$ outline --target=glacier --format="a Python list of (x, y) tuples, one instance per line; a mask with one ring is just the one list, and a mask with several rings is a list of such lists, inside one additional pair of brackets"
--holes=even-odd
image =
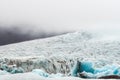
[(120, 66), (118, 65), (107, 65), (100, 68), (97, 68), (93, 67), (92, 63), (90, 62), (80, 62), (78, 60), (71, 71), (71, 75), (77, 77), (88, 78), (92, 78), (96, 79), (101, 77), (104, 76), (109, 76), (114, 75), (120, 77)]
[[(120, 58), (119, 60), (120, 54), (120, 41), (118, 40), (110, 40), (103, 38), (103, 37), (93, 33), (84, 31), (79, 31), (81, 32), (68, 33), (64, 35), (48, 38), (43, 39), (39, 39), (35, 40), (27, 41), (19, 43), (2, 46), (0, 46), (0, 68), (2, 68), (5, 64), (9, 68), (11, 68), (12, 65), (13, 72), (10, 73), (26, 73), (31, 72), (36, 69), (39, 69), (44, 71), (45, 73), (50, 74), (54, 76), (54, 75), (59, 76), (63, 74), (63, 76), (71, 76), (71, 69), (72, 71), (77, 61), (84, 62), (88, 62), (92, 62), (92, 66), (93, 68), (98, 69), (96, 68), (101, 69), (107, 65), (111, 65), (119, 66), (120, 64)], [(94, 77), (93, 71), (92, 73), (86, 72), (82, 72), (89, 76), (90, 75)], [(88, 68), (90, 68), (91, 64), (91, 63), (89, 63), (88, 67), (86, 66)], [(17, 68), (13, 69), (13, 67), (15, 64)], [(115, 73), (117, 72), (114, 69)], [(97, 74), (97, 70), (96, 70), (96, 74)], [(36, 73), (40, 74), (37, 72), (36, 72)], [(61, 73), (59, 74), (56, 73)]]

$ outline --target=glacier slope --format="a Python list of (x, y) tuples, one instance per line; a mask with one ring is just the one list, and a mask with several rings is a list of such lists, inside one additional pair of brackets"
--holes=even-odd
[(96, 38), (92, 33), (86, 32), (77, 32), (73, 33), (69, 33), (65, 35), (58, 36), (50, 38), (34, 40), (32, 41), (28, 41), (15, 44), (14, 44), (3, 46), (0, 47), (0, 66), (4, 65), (2, 64), (12, 65), (16, 64), (17, 67), (22, 67), (25, 71), (26, 72), (32, 71), (34, 69), (42, 69), (47, 72), (51, 74), (52, 73), (64, 73), (65, 75), (69, 75), (71, 69), (77, 60), (82, 61), (89, 61), (94, 63), (94, 67), (98, 67), (97, 68), (110, 64), (120, 65), (120, 58), (119, 60), (120, 54), (120, 41), (114, 40), (106, 40), (102, 39), (102, 37), (99, 39)]

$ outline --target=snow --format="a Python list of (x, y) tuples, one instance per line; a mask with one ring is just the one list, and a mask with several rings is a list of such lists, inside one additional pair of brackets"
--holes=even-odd
[[(20, 73), (18, 74), (6, 75), (0, 76), (0, 80), (85, 80), (80, 78), (74, 77), (64, 77), (50, 78), (45, 78), (40, 76), (33, 73), (21, 73), (23, 74)], [(104, 79), (99, 79), (102, 80), (106, 80)], [(94, 80), (93, 78), (92, 80)], [(98, 78), (97, 80), (99, 80)], [(88, 79), (87, 78), (87, 80), (88, 80)], [(90, 78), (90, 80), (91, 80), (91, 79)], [(95, 80), (96, 80), (96, 79), (95, 78)]]
[(8, 71), (0, 70), (0, 75), (2, 75), (11, 74), (7, 72)]
[(65, 77), (63, 74), (59, 73), (55, 74), (51, 74), (50, 73), (49, 78), (58, 78)]
[(12, 74), (8, 75), (4, 75), (0, 76), (0, 80), (46, 80), (44, 78), (40, 76), (33, 73), (24, 73), (20, 74), (14, 74), (10, 75)]
[[(80, 80), (80, 78), (73, 77), (69, 77), (55, 78), (45, 78), (35, 74), (31, 73), (24, 73), (22, 74), (18, 74), (8, 75), (0, 76), (0, 80)], [(26, 77), (23, 77), (24, 76)]]
[[(63, 35), (50, 38), (42, 39), (40, 39), (29, 41), (13, 44), (8, 45), (4, 46), (0, 46), (0, 68), (5, 64), (7, 65), (5, 66), (16, 65), (17, 70), (19, 68), (20, 68), (24, 70), (24, 72), (30, 72), (35, 69), (40, 69), (44, 71), (48, 74), (52, 74), (54, 77), (63, 74), (66, 76), (68, 76), (73, 68), (73, 65), (74, 67), (77, 60), (78, 60), (81, 62), (92, 62), (93, 65), (92, 66), (93, 68), (98, 69), (96, 68), (100, 69), (105, 66), (108, 65), (116, 65), (114, 66), (120, 65), (120, 58), (119, 60), (120, 54), (120, 41), (118, 40), (109, 40), (104, 37), (97, 35), (97, 33), (95, 34), (83, 31), (83, 32), (68, 33), (68, 34)], [(84, 70), (86, 71), (85, 73), (88, 75), (94, 76), (93, 74), (89, 73), (85, 69), (89, 69), (91, 65), (91, 63), (86, 63), (89, 64), (89, 65), (84, 69), (84, 66), (83, 69)], [(17, 74), (14, 74), (10, 75), (3, 75), (6, 76), (19, 75)], [(116, 70), (112, 70), (116, 72), (115, 73), (119, 74)], [(39, 72), (37, 72), (38, 74), (33, 74), (39, 76)], [(61, 74), (56, 74), (59, 73)], [(21, 75), (23, 74), (18, 74)]]

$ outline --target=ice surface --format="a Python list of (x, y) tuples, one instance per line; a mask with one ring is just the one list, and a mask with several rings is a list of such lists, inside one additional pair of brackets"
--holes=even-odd
[(51, 74), (47, 77), (52, 78), (58, 78), (65, 77), (63, 74), (59, 73), (55, 74)]
[(6, 75), (0, 76), (0, 80), (82, 80), (80, 78), (72, 77), (63, 77), (59, 78), (61, 77), (55, 78), (45, 78), (33, 73), (22, 73), (24, 74), (20, 74)]
[(40, 69), (34, 69), (32, 72), (39, 75), (43, 77), (48, 77), (50, 75), (44, 71)]
[(21, 73), (23, 74), (20, 73), (18, 74), (14, 74), (10, 75), (12, 74), (8, 75), (4, 75), (0, 76), (0, 80), (47, 80), (42, 77), (33, 73)]
[(8, 71), (0, 70), (0, 75), (2, 75), (11, 74), (7, 72)]
[[(65, 35), (58, 36), (50, 38), (34, 40), (30, 41), (22, 42), (20, 43), (3, 46), (0, 47), (0, 69), (5, 64), (8, 66), (12, 65), (16, 65), (16, 68), (22, 67), (20, 68), (24, 70), (24, 72), (30, 72), (34, 69), (41, 69), (48, 73), (49, 74), (55, 74), (60, 73), (65, 75), (68, 76), (76, 61), (78, 60), (82, 62), (92, 62), (93, 64), (92, 68), (101, 68), (106, 65), (120, 65), (120, 42), (119, 40), (108, 40), (102, 39), (103, 37), (95, 36), (94, 35), (94, 34), (87, 32), (77, 32), (73, 33), (69, 33)], [(113, 73), (118, 74), (120, 74), (117, 69), (113, 71)], [(89, 64), (85, 69), (89, 70), (89, 69), (91, 65), (92, 64), (86, 63)], [(84, 68), (83, 66), (83, 68), (82, 71)], [(97, 38), (99, 37), (99, 39)], [(7, 70), (6, 68), (5, 70)], [(90, 76), (90, 73), (89, 74)]]
[[(84, 80), (85, 79), (77, 78), (77, 77), (58, 77), (58, 78), (45, 78), (33, 73), (23, 73), (21, 74), (21, 73), (20, 74), (13, 74), (13, 75), (3, 75), (3, 76), (0, 76), (0, 80)], [(96, 79), (92, 79), (92, 80), (96, 80)], [(101, 79), (97, 79), (97, 80), (101, 80)], [(105, 80), (105, 79), (102, 79), (102, 80)], [(88, 79), (87, 79), (88, 80)], [(90, 79), (91, 80), (91, 79)]]
[(39, 75), (42, 77), (44, 77), (54, 78), (59, 77), (64, 77), (64, 75), (60, 73), (52, 74), (54, 73), (50, 74), (49, 74), (44, 71), (40, 69), (35, 69), (31, 72)]

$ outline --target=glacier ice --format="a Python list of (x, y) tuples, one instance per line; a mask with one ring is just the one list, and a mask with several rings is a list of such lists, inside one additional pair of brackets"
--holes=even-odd
[(78, 60), (71, 71), (71, 75), (73, 76), (77, 76), (78, 73), (81, 73), (85, 71), (85, 72), (94, 73), (94, 68), (93, 70), (92, 63), (90, 62), (80, 62)]
[(80, 67), (80, 63), (77, 61), (73, 67), (73, 69), (71, 69), (71, 74), (70, 72), (71, 76), (75, 76), (76, 77)]
[(91, 62), (79, 62), (77, 61), (75, 65), (71, 71), (71, 75), (74, 76), (84, 77), (83, 76), (86, 78), (98, 78), (103, 76), (116, 75), (120, 76), (120, 66), (116, 65), (107, 65), (100, 68), (95, 68), (93, 67)]
[(20, 67), (16, 68), (13, 68), (11, 72), (9, 72), (13, 74), (16, 73), (23, 73), (25, 71)]
[(0, 75), (2, 75), (11, 74), (9, 73), (8, 72), (4, 70), (0, 70)]
[(64, 77), (64, 75), (60, 73), (52, 74), (54, 73), (50, 74), (49, 74), (44, 71), (40, 69), (35, 69), (31, 72), (34, 73), (39, 75), (39, 76), (52, 78), (59, 77)]
[(94, 73), (94, 68), (93, 70), (92, 62), (81, 62), (80, 67), (80, 72), (84, 72), (83, 71), (87, 72)]
[(23, 73), (25, 71), (20, 67), (16, 67), (16, 65), (12, 65), (2, 64), (1, 65), (0, 69), (10, 73), (12, 74), (17, 73)]
[(32, 72), (39, 75), (44, 77), (48, 77), (50, 75), (44, 71), (40, 69), (34, 69)]
[[(20, 43), (3, 46), (0, 46), (0, 68), (1, 68), (9, 72), (14, 71), (11, 73), (15, 73), (17, 72), (16, 70), (24, 72), (30, 72), (35, 69), (41, 69), (46, 72), (46, 73), (55, 75), (58, 73), (64, 74), (64, 75), (68, 76), (70, 73), (73, 75), (76, 74), (77, 71), (73, 70), (74, 72), (72, 74), (71, 71), (74, 65), (74, 70), (75, 68), (75, 64), (78, 59), (81, 62), (88, 62), (83, 64), (82, 65), (86, 67), (82, 67), (81, 72), (83, 71), (86, 75), (93, 75), (94, 77), (93, 69), (96, 69), (96, 76), (97, 74), (101, 75), (98, 73), (97, 72), (97, 68), (100, 69), (105, 66), (108, 65), (114, 64), (116, 65), (120, 65), (120, 58), (119, 60), (120, 54), (120, 41), (118, 41), (112, 40), (114, 41), (109, 40), (105, 40), (101, 37), (98, 39), (90, 33), (86, 32), (76, 32), (74, 33), (69, 33), (65, 35), (58, 36), (50, 38), (34, 40), (30, 41), (22, 42)], [(118, 75), (119, 74), (120, 74), (118, 69), (117, 68), (114, 70), (112, 70), (113, 73)], [(13, 71), (10, 66), (12, 65), (16, 65), (16, 69), (15, 67)], [(92, 66), (90, 62), (91, 62), (95, 65)], [(103, 71), (104, 75), (107, 74), (107, 73)], [(10, 69), (8, 69), (8, 65), (10, 68)], [(90, 74), (89, 72), (90, 70)]]
[(65, 77), (64, 74), (58, 73), (54, 74), (51, 74), (47, 77), (52, 78), (56, 78)]

